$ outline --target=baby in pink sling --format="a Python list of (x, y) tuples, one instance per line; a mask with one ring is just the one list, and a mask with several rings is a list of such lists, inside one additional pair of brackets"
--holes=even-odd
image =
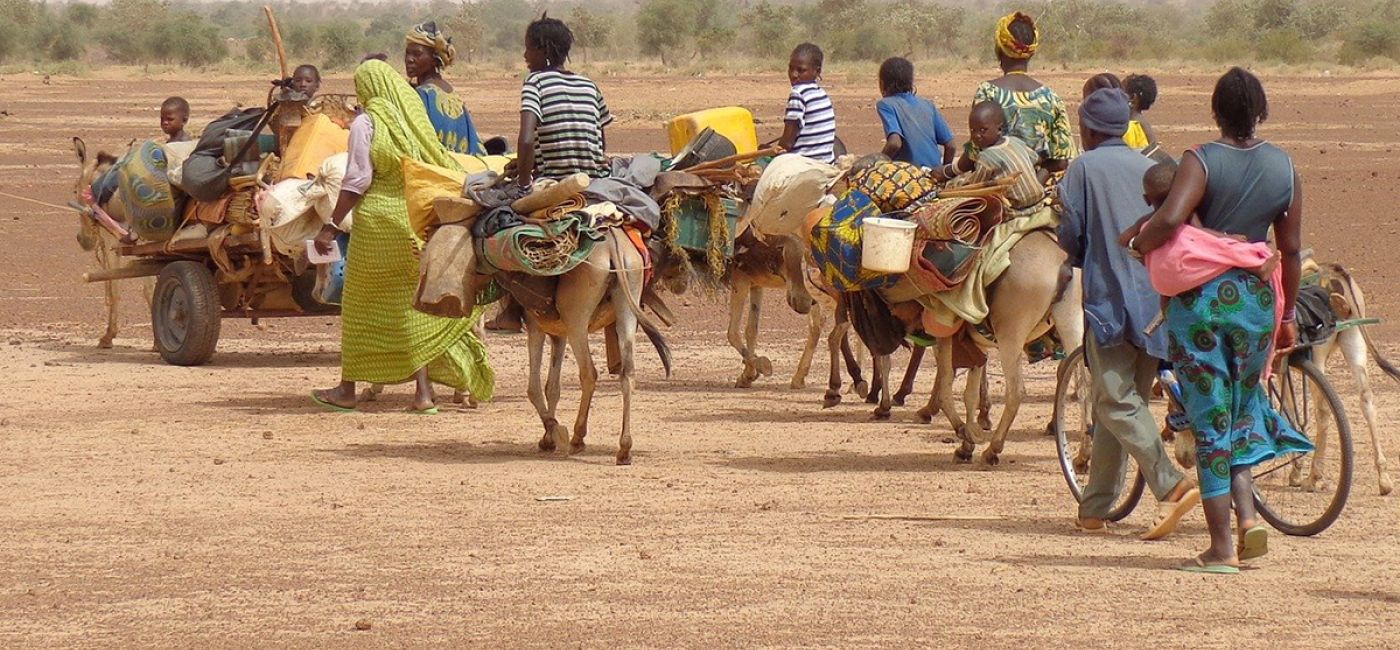
[[(1144, 260), (1153, 287), (1162, 297), (1163, 310), (1170, 298), (1198, 287), (1233, 268), (1242, 269), (1269, 283), (1276, 297), (1282, 295), (1282, 270), (1279, 253), (1266, 242), (1252, 243), (1237, 235), (1230, 235), (1198, 226), (1199, 220), (1194, 216), (1189, 223), (1183, 224), (1165, 244), (1145, 255)], [(1169, 193), (1176, 171), (1176, 164), (1165, 162), (1152, 166), (1144, 176), (1144, 198), (1154, 210), (1160, 208)], [(1274, 300), (1275, 330), (1282, 322), (1284, 300)]]

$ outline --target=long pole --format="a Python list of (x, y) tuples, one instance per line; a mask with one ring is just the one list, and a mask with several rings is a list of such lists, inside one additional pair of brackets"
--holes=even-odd
[(271, 6), (264, 6), (263, 9), (269, 24), (272, 38), (279, 61), (281, 76), (284, 79), (290, 76), (286, 54), (278, 25), (274, 16)]

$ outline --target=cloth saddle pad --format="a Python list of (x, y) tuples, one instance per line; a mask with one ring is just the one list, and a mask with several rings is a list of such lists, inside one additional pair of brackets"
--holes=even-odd
[(1337, 319), (1330, 302), (1330, 292), (1319, 284), (1300, 287), (1296, 301), (1296, 320), (1298, 327), (1300, 344), (1313, 344), (1331, 337), (1335, 333)]
[(838, 199), (832, 209), (821, 216), (811, 231), (810, 248), (816, 266), (821, 269), (825, 280), (835, 289), (841, 292), (890, 287), (898, 281), (899, 275), (877, 273), (862, 269), (860, 264), (863, 238), (861, 228), (865, 219), (880, 216), (881, 212), (871, 197), (859, 190), (851, 189)]
[(957, 286), (963, 282), (975, 267), (981, 252), (980, 248), (957, 241), (943, 240), (917, 242), (914, 262), (907, 274), (920, 288), (930, 292), (946, 291)]
[(872, 199), (882, 212), (890, 212), (908, 209), (912, 205), (937, 190), (937, 184), (930, 174), (918, 166), (905, 162), (882, 162), (862, 170), (852, 172), (848, 178), (848, 186), (864, 193)]

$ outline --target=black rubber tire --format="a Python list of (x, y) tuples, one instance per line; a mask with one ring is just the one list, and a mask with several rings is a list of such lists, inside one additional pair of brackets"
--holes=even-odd
[(166, 265), (159, 274), (152, 299), (152, 326), (156, 347), (163, 360), (172, 365), (183, 366), (197, 366), (208, 362), (215, 351), (221, 328), (221, 306), (217, 287), (212, 274), (204, 265), (191, 261), (177, 261)]
[[(1069, 430), (1063, 410), (1067, 394), (1070, 389), (1072, 371), (1075, 367), (1084, 365), (1084, 349), (1080, 347), (1069, 354), (1062, 360), (1057, 373), (1057, 382), (1052, 423), (1056, 442), (1056, 452), (1062, 474), (1072, 495), (1077, 502), (1082, 501), (1082, 489), (1077, 481), (1072, 459), (1075, 453), (1073, 446), (1075, 441), (1070, 438), (1075, 433)], [(1134, 475), (1130, 487), (1109, 512), (1106, 518), (1114, 522), (1120, 521), (1132, 513), (1138, 504), (1145, 490), (1145, 479), (1134, 463)]]
[[(1313, 536), (1327, 529), (1338, 519), (1346, 504), (1352, 483), (1354, 466), (1354, 453), (1350, 429), (1340, 398), (1320, 370), (1309, 360), (1302, 358), (1290, 359), (1289, 365), (1302, 372), (1308, 382), (1316, 385), (1334, 417), (1331, 422), (1336, 440), (1328, 443), (1336, 445), (1329, 453), (1339, 454), (1340, 470), (1335, 482), (1336, 489), (1328, 506), (1318, 517), (1309, 521), (1289, 521), (1281, 514), (1271, 509), (1265, 498), (1260, 495), (1256, 486), (1254, 500), (1259, 514), (1277, 530), (1291, 536)], [(1310, 438), (1316, 438), (1308, 430), (1301, 431)]]

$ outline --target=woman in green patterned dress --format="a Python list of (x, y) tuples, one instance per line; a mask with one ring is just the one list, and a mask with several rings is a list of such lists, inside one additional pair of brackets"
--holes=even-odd
[[(1020, 138), (1040, 155), (1039, 166), (1051, 173), (1064, 171), (1077, 152), (1065, 104), (1055, 92), (1028, 74), (1029, 63), (1040, 45), (1038, 31), (1033, 18), (1018, 11), (1000, 18), (995, 34), (996, 52), (1003, 75), (979, 85), (972, 100), (973, 105), (990, 100), (1002, 106), (1006, 114), (1007, 134)], [(980, 148), (968, 141), (961, 156), (955, 163), (958, 172), (973, 171)], [(945, 169), (944, 176), (951, 177), (958, 174)]]
[[(419, 276), (418, 255), (425, 243), (409, 225), (400, 160), (406, 158), (450, 169), (461, 169), (441, 144), (418, 95), (387, 63), (368, 59), (355, 72), (355, 89), (364, 112), (351, 123), (350, 161), (332, 220), (336, 225), (354, 209), (353, 255), (348, 255), (342, 309), (342, 374), (338, 387), (311, 392), (313, 401), (332, 410), (352, 410), (356, 405), (355, 382), (390, 384), (416, 381), (415, 412), (436, 413), (432, 382), (467, 391), (480, 400), (490, 399), (495, 380), (482, 343), (471, 333), (480, 311), (465, 319), (441, 318), (413, 310), (412, 304)], [(327, 252), (338, 230), (328, 225), (316, 238), (317, 247)]]

